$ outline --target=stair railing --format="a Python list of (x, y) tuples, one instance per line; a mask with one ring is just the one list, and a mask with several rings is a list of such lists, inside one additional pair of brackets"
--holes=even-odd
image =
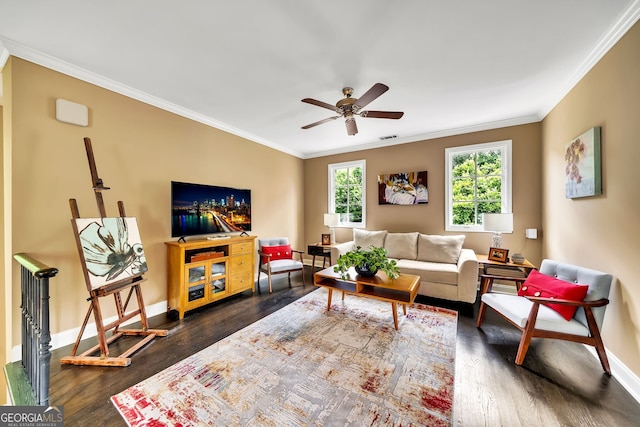
[[(21, 265), (21, 336), (22, 360), (6, 366), (5, 370), (9, 387), (14, 404), (25, 405), (33, 398), (33, 405), (42, 406), (49, 406), (49, 395), (51, 348), (51, 340), (49, 318), (49, 279), (55, 276), (58, 272), (57, 268), (50, 267), (35, 259), (27, 254), (20, 253), (14, 255), (14, 259)], [(26, 385), (14, 383), (26, 381), (30, 387), (31, 395), (24, 391)], [(21, 362), (22, 373), (15, 367)], [(24, 390), (19, 392), (14, 390)]]

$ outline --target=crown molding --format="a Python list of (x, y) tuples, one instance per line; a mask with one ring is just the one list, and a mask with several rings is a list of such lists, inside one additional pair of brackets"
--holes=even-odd
[(2, 69), (6, 63), (10, 55), (8, 50), (4, 45), (4, 44), (1, 38), (0, 41), (0, 70), (2, 70)]
[(305, 155), (304, 159), (315, 158), (338, 154), (342, 154), (352, 152), (392, 146), (422, 141), (451, 136), (496, 129), (539, 122), (544, 117), (540, 115), (529, 115), (497, 121), (480, 123), (462, 127), (450, 128), (422, 134), (406, 137), (402, 137), (380, 141), (374, 143), (364, 144), (339, 149), (315, 152)]
[(564, 89), (555, 96), (550, 98), (544, 110), (544, 117), (567, 95), (604, 56), (631, 28), (640, 18), (640, 0), (634, 0), (632, 4), (621, 14), (619, 18), (597, 44), (580, 66), (576, 70), (572, 77), (568, 81)]

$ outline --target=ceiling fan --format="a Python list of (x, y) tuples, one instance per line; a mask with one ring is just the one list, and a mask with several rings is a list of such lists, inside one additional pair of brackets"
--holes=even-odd
[(404, 113), (400, 112), (363, 110), (361, 109), (390, 89), (389, 87), (381, 83), (376, 83), (366, 92), (359, 98), (352, 98), (353, 88), (349, 87), (344, 87), (342, 91), (345, 97), (337, 102), (335, 106), (324, 102), (309, 98), (301, 99), (304, 102), (331, 110), (339, 114), (302, 127), (302, 129), (308, 129), (344, 116), (348, 135), (356, 135), (358, 131), (354, 116), (358, 115), (362, 117), (390, 119), (400, 119)]

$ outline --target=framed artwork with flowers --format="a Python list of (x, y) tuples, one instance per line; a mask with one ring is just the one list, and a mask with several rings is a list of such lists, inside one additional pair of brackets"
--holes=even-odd
[(78, 218), (74, 219), (78, 243), (85, 273), (91, 291), (123, 280), (142, 275), (148, 270), (146, 259), (135, 217), (114, 217), (112, 218)]
[(565, 194), (566, 198), (578, 198), (598, 195), (602, 193), (601, 172), (601, 127), (594, 127), (575, 138), (565, 146)]

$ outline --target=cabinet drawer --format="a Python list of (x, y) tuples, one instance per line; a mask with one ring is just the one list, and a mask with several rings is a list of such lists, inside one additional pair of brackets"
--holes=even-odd
[(253, 252), (254, 248), (254, 242), (252, 241), (248, 242), (236, 243), (232, 245), (231, 244), (231, 249), (232, 255), (246, 254), (250, 254)]
[(254, 284), (252, 276), (252, 271), (248, 270), (241, 270), (243, 271), (232, 275), (230, 282), (231, 288), (231, 292), (252, 288)]
[(253, 257), (250, 253), (246, 255), (235, 256), (231, 257), (231, 271), (234, 275), (246, 269), (251, 270)]

